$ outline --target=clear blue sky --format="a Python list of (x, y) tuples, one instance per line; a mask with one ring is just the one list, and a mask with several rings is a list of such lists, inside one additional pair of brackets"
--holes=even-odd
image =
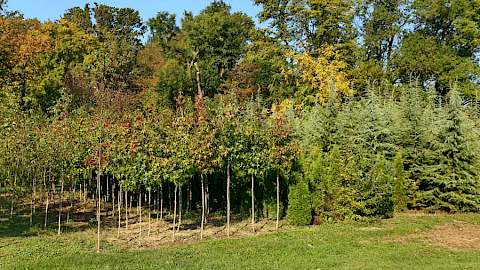
[[(138, 10), (144, 20), (153, 17), (159, 11), (166, 11), (177, 14), (177, 18), (182, 16), (184, 10), (188, 10), (196, 14), (211, 2), (211, 0), (99, 0), (95, 1), (81, 0), (8, 0), (8, 10), (17, 10), (24, 14), (26, 18), (37, 18), (41, 20), (57, 20), (68, 9), (75, 6), (83, 7), (88, 2), (93, 5), (93, 2), (102, 3), (117, 7), (129, 7)], [(232, 11), (241, 11), (249, 15), (255, 19), (260, 7), (254, 5), (252, 0), (226, 0), (232, 7)]]

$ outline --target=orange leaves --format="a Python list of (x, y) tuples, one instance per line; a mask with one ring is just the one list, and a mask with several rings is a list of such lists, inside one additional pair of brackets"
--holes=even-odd
[(292, 102), (289, 100), (284, 100), (278, 105), (274, 104), (272, 107), (272, 112), (271, 116), (273, 124), (272, 131), (273, 135), (281, 138), (285, 138), (289, 136), (293, 131), (293, 129), (291, 126), (287, 125), (286, 115), (285, 115), (287, 110), (289, 110), (292, 106)]
[(203, 95), (196, 95), (195, 100), (195, 108), (196, 112), (197, 124), (200, 125), (204, 124), (207, 120), (208, 116), (205, 106), (203, 98)]
[(129, 122), (125, 122), (120, 125), (123, 135), (125, 135), (131, 132), (131, 123)]
[[(8, 68), (8, 71), (14, 73), (13, 75), (17, 73), (24, 73), (27, 71), (33, 71), (32, 66), (39, 54), (49, 49), (50, 45), (46, 36), (38, 33), (38, 29), (42, 26), (38, 20), (27, 20), (17, 17), (0, 17), (0, 53), (3, 54), (6, 59), (2, 60), (0, 64), (2, 68)], [(12, 80), (17, 80), (16, 75), (12, 78), (6, 78)]]
[(100, 164), (105, 164), (108, 157), (101, 152), (95, 151), (90, 155), (86, 157), (84, 161), (84, 165), (89, 168), (96, 168), (98, 165), (100, 160)]

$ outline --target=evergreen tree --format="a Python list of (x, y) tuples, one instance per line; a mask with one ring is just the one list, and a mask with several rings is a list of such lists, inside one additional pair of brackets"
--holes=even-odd
[(308, 186), (305, 182), (301, 182), (291, 187), (289, 194), (289, 203), (288, 212), (287, 216), (290, 223), (294, 225), (306, 225), (310, 224), (312, 219), (311, 210), (310, 198), (308, 190)]
[(399, 151), (395, 156), (394, 163), (394, 180), (393, 195), (393, 199), (394, 207), (396, 211), (402, 211), (406, 209), (407, 205), (407, 198), (406, 182), (403, 159), (402, 155)]
[(447, 108), (446, 124), (436, 139), (430, 143), (423, 153), (421, 170), (419, 170), (418, 202), (418, 206), (433, 210), (442, 210), (454, 212), (459, 211), (478, 211), (480, 208), (480, 192), (477, 168), (477, 157), (470, 147), (470, 143), (464, 125), (464, 116), (460, 107), (458, 94), (453, 90), (450, 94), (450, 102)]

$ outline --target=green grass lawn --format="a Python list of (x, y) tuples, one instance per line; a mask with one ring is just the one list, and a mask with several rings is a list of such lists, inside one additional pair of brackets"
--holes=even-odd
[(12, 228), (4, 223), (0, 228), (0, 269), (333, 269), (480, 269), (480, 250), (475, 248), (467, 249), (442, 247), (423, 239), (421, 235), (443, 224), (480, 224), (480, 215), (476, 214), (463, 215), (424, 215), (420, 216), (406, 215), (387, 220), (376, 221), (371, 223), (352, 223), (324, 224), (319, 226), (294, 229), (284, 232), (267, 234), (246, 238), (209, 240), (193, 244), (164, 246), (156, 249), (136, 250), (129, 250), (103, 243), (100, 255), (95, 253), (95, 231), (72, 232), (58, 236), (53, 233), (42, 233), (38, 235), (34, 232), (20, 234), (8, 233)]

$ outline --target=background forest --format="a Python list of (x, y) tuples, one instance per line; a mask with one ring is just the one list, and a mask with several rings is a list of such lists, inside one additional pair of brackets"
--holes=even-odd
[[(185, 212), (198, 218), (201, 228), (214, 215), (225, 216), (229, 229), (231, 215), (250, 217), (254, 231), (256, 218), (286, 219), (296, 225), (375, 217), (391, 217), (395, 211), (410, 209), (456, 212), (478, 212), (480, 208), (480, 113), (478, 100), (480, 87), (480, 2), (476, 0), (395, 0), (381, 1), (361, 0), (255, 0), (262, 9), (259, 18), (264, 28), (259, 28), (249, 16), (231, 10), (228, 4), (215, 0), (197, 15), (186, 11), (178, 22), (175, 15), (160, 11), (156, 17), (143, 22), (136, 10), (99, 5), (70, 8), (58, 21), (46, 22), (24, 18), (19, 12), (8, 10), (6, 0), (0, 0), (0, 192), (9, 198), (9, 217), (15, 216), (15, 203), (26, 200), (30, 202), (32, 216), (38, 202), (45, 208), (45, 224), (31, 224), (46, 227), (49, 201), (57, 197), (68, 205), (71, 200), (92, 198), (97, 200), (97, 226), (101, 227), (100, 216), (112, 203), (118, 207), (119, 226), (128, 226), (128, 203), (152, 213), (171, 215), (174, 229)], [(65, 218), (61, 208), (58, 214), (59, 234)]]

